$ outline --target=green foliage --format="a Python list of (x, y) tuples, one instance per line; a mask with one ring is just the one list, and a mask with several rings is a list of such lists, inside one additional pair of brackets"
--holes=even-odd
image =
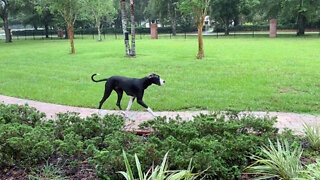
[(33, 127), (35, 127), (36, 124), (40, 123), (42, 119), (46, 117), (47, 116), (43, 113), (41, 113), (34, 108), (27, 105), (23, 106), (15, 105), (8, 105), (8, 106), (1, 103), (0, 104), (0, 124), (16, 123), (20, 124), (24, 124), (29, 125)]
[[(104, 178), (117, 179), (121, 177), (118, 171), (125, 171), (125, 166), (122, 149), (128, 153), (127, 158), (129, 165), (135, 162), (138, 168), (131, 169), (133, 176), (141, 175), (141, 171), (146, 173), (152, 164), (161, 164), (163, 156), (169, 151), (168, 158), (172, 161), (165, 166), (161, 166), (153, 171), (162, 174), (161, 167), (165, 167), (176, 170), (188, 167), (189, 172), (201, 172), (210, 167), (206, 172), (210, 178), (223, 179), (233, 179), (240, 178), (243, 170), (251, 161), (247, 156), (251, 154), (260, 155), (260, 146), (266, 143), (268, 139), (273, 139), (277, 138), (278, 129), (272, 127), (277, 119), (268, 117), (258, 118), (248, 115), (239, 115), (235, 112), (223, 113), (217, 113), (209, 115), (201, 115), (194, 117), (194, 121), (182, 121), (179, 117), (167, 120), (164, 116), (144, 123), (141, 128), (151, 128), (155, 131), (147, 137), (136, 135), (132, 133), (123, 131), (125, 121), (121, 116), (109, 115), (101, 118), (96, 115), (85, 118), (80, 118), (77, 113), (71, 113), (59, 114), (56, 121), (51, 120), (41, 121), (42, 115), (34, 109), (27, 106), (11, 106), (1, 105), (2, 116), (0, 127), (0, 168), (18, 165), (28, 168), (55, 156), (76, 161), (88, 160), (96, 169), (99, 176)], [(187, 171), (175, 171), (174, 173), (181, 175)], [(189, 159), (193, 159), (193, 168), (191, 168)], [(137, 157), (139, 157), (139, 163), (137, 163)], [(136, 153), (136, 157), (131, 155)]]
[(248, 171), (257, 174), (264, 175), (256, 179), (263, 179), (272, 178), (276, 177), (284, 180), (288, 180), (293, 179), (298, 177), (303, 168), (300, 159), (303, 151), (300, 145), (292, 149), (288, 142), (285, 140), (282, 144), (278, 139), (276, 146), (269, 140), (269, 146), (264, 146), (266, 147), (261, 148), (263, 156), (256, 156), (252, 157), (257, 161), (248, 167)]
[(320, 146), (320, 127), (317, 123), (315, 127), (313, 127), (305, 123), (304, 124), (304, 132), (307, 139), (311, 146), (314, 150), (319, 150)]
[[(195, 179), (201, 175), (204, 171), (200, 173), (192, 173), (191, 170), (192, 172), (191, 164), (192, 160), (191, 160), (189, 165), (188, 170), (183, 170), (169, 171), (168, 168), (168, 160), (167, 160), (169, 151), (167, 152), (164, 157), (162, 161), (161, 166), (156, 166), (155, 168), (151, 167), (148, 171), (147, 173), (143, 173), (141, 169), (141, 165), (139, 160), (136, 154), (135, 155), (136, 167), (138, 171), (139, 179), (142, 180), (165, 180), (163, 179), (170, 180), (178, 180), (180, 179), (191, 180)], [(123, 175), (126, 179), (127, 180), (134, 180), (137, 178), (134, 178), (130, 164), (126, 155), (125, 151), (123, 151), (123, 155), (126, 167), (127, 172), (120, 171), (119, 173)]]
[(311, 180), (316, 180), (320, 179), (320, 159), (317, 159), (316, 163), (314, 163), (307, 165), (305, 170), (303, 171), (301, 176), (306, 179)]
[(44, 179), (57, 180), (64, 180), (67, 178), (63, 178), (63, 172), (59, 167), (55, 167), (52, 163), (51, 165), (47, 160), (46, 163), (42, 168), (36, 169), (33, 170), (31, 175), (28, 176), (29, 180), (40, 180)]
[(196, 24), (199, 24), (201, 21), (203, 17), (201, 16), (206, 16), (208, 11), (209, 5), (211, 0), (181, 0), (177, 5), (178, 9), (184, 14), (187, 14), (192, 16)]
[(53, 130), (51, 126), (45, 123), (41, 123), (40, 120), (44, 115), (43, 113), (40, 113), (33, 108), (26, 106), (20, 106), (14, 105), (6, 106), (2, 104), (0, 106), (1, 111), (0, 116), (1, 116), (0, 131), (0, 167), (11, 166), (18, 164), (25, 166), (29, 166), (37, 163), (42, 160), (46, 159), (52, 155), (54, 151), (54, 147), (52, 143), (51, 143), (54, 139), (54, 135)]
[(169, 166), (174, 169), (182, 169), (188, 165), (188, 159), (193, 158), (194, 168), (197, 172), (211, 167), (207, 173), (213, 178), (230, 179), (239, 178), (248, 161), (247, 156), (251, 153), (259, 153), (259, 145), (267, 141), (268, 138), (272, 138), (278, 129), (272, 127), (276, 119), (262, 118), (255, 118), (251, 116), (245, 116), (239, 117), (235, 114), (214, 114), (212, 115), (204, 115), (196, 116), (194, 121), (184, 122), (177, 118), (177, 120), (171, 119), (167, 123), (166, 118), (160, 118), (143, 124), (142, 127), (151, 127), (155, 130), (149, 137), (147, 145), (147, 156), (157, 162), (161, 160), (157, 158), (169, 150), (172, 161)]

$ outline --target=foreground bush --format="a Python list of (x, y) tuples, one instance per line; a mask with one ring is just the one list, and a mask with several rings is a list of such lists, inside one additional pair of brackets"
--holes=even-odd
[[(109, 115), (101, 118), (96, 115), (82, 119), (75, 113), (59, 114), (56, 121), (51, 120), (43, 121), (44, 115), (34, 109), (27, 106), (8, 106), (1, 104), (0, 109), (0, 169), (6, 169), (19, 166), (29, 169), (43, 164), (47, 161), (54, 163), (59, 159), (63, 165), (77, 167), (80, 163), (90, 162), (99, 176), (108, 179), (122, 179), (121, 175), (116, 172), (126, 170), (122, 154), (122, 149), (128, 153), (128, 162), (133, 165), (135, 161), (133, 154), (137, 154), (141, 163), (141, 169), (144, 173), (153, 164), (160, 164), (165, 154), (169, 151), (170, 161), (169, 168), (173, 170), (184, 169), (189, 166), (189, 159), (193, 159), (194, 172), (200, 172), (210, 167), (206, 172), (211, 179), (239, 179), (244, 168), (250, 164), (249, 155), (261, 153), (260, 146), (267, 143), (269, 139), (274, 140), (277, 136), (278, 129), (274, 128), (275, 118), (258, 118), (247, 115), (239, 116), (235, 113), (226, 114), (220, 113), (196, 116), (193, 121), (182, 121), (179, 117), (167, 120), (164, 116), (142, 124), (142, 128), (152, 128), (154, 132), (147, 136), (140, 136), (127, 132), (122, 131), (125, 125), (125, 121), (121, 116)], [(133, 174), (137, 175), (137, 170), (133, 170)]]
[(204, 115), (196, 116), (193, 121), (185, 122), (178, 118), (176, 120), (170, 119), (168, 123), (166, 118), (159, 118), (155, 120), (147, 122), (141, 126), (151, 128), (155, 131), (150, 136), (146, 145), (147, 149), (144, 154), (147, 154), (149, 158), (158, 162), (161, 160), (158, 158), (163, 156), (165, 152), (170, 151), (171, 169), (182, 169), (188, 166), (189, 161), (192, 157), (194, 164), (194, 169), (198, 172), (205, 169), (210, 168), (207, 172), (212, 178), (225, 179), (233, 179), (240, 178), (243, 170), (249, 162), (248, 155), (255, 154), (260, 152), (259, 146), (267, 142), (267, 138), (274, 138), (278, 130), (272, 126), (276, 121), (275, 119), (266, 117), (260, 118), (245, 115), (241, 117), (236, 114), (225, 114), (218, 113), (210, 115)]
[(262, 175), (264, 175), (258, 178), (260, 179), (277, 178), (285, 180), (289, 180), (291, 179), (298, 178), (300, 174), (303, 169), (302, 164), (300, 161), (303, 152), (302, 147), (298, 146), (292, 149), (288, 142), (286, 140), (282, 143), (278, 142), (275, 147), (272, 142), (269, 142), (269, 146), (263, 147), (262, 150), (263, 157), (257, 156), (253, 158), (257, 161), (253, 165), (249, 167), (249, 172)]

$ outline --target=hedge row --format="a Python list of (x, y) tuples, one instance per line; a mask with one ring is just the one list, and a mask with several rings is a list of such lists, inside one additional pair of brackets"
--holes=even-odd
[[(23, 30), (21, 31), (14, 31), (11, 33), (15, 36), (33, 36), (33, 35), (37, 36), (41, 35), (44, 36), (45, 34), (45, 30)], [(95, 28), (90, 28), (88, 29), (75, 29), (75, 34), (88, 34), (92, 35), (93, 34), (97, 34), (97, 29)], [(109, 34), (123, 34), (122, 29), (107, 28), (103, 28), (105, 29), (102, 29), (102, 33)], [(197, 29), (193, 27), (184, 28), (178, 27), (177, 28), (177, 33), (192, 32), (197, 31)], [(172, 28), (170, 27), (159, 27), (158, 29), (158, 33), (162, 34), (163, 33), (167, 34), (172, 33)], [(150, 28), (143, 28), (139, 27), (135, 29), (135, 30), (137, 34), (150, 34)], [(52, 34), (57, 34), (57, 30), (49, 30), (49, 35)], [(128, 28), (128, 32), (130, 33), (131, 32), (131, 28)]]
[(186, 169), (191, 158), (193, 159), (194, 172), (209, 168), (207, 172), (209, 179), (240, 179), (244, 168), (252, 162), (249, 156), (260, 153), (260, 146), (266, 143), (268, 139), (274, 140), (280, 137), (277, 133), (279, 129), (272, 127), (277, 119), (268, 117), (258, 118), (248, 115), (240, 116), (236, 113), (217, 113), (209, 115), (200, 115), (195, 117), (193, 121), (183, 121), (178, 117), (168, 121), (164, 116), (141, 124), (141, 128), (148, 129), (152, 128), (153, 132), (148, 137), (135, 135), (129, 132), (124, 132), (125, 121), (121, 116), (109, 115), (102, 118), (96, 115), (82, 119), (74, 113), (60, 114), (57, 120), (44, 120), (45, 114), (39, 112), (35, 109), (28, 106), (8, 105), (0, 104), (0, 178), (3, 169), (9, 169), (13, 167), (33, 168), (42, 163), (46, 159), (59, 159), (69, 163), (86, 161), (92, 164), (98, 176), (108, 179), (121, 179), (118, 171), (125, 170), (122, 154), (122, 150), (126, 151), (131, 165), (135, 164), (133, 155), (137, 153), (145, 173), (153, 163), (160, 164), (165, 153), (169, 151), (170, 169)]

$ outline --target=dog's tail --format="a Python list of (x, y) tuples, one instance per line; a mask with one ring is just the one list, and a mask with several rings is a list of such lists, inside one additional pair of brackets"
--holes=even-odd
[(107, 77), (107, 79), (95, 80), (94, 77), (95, 76), (100, 74), (94, 74), (91, 76), (91, 80), (95, 82), (100, 82), (109, 80), (108, 79)]

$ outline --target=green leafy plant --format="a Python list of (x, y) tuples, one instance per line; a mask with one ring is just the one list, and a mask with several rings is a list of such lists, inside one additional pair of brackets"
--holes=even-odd
[(32, 180), (40, 180), (44, 179), (57, 180), (64, 180), (67, 178), (63, 178), (62, 174), (63, 174), (62, 170), (60, 168), (56, 167), (52, 164), (50, 164), (47, 160), (46, 163), (43, 167), (39, 169), (35, 169), (32, 173), (32, 175), (29, 175), (29, 179)]
[(312, 180), (319, 180), (320, 178), (320, 159), (317, 159), (316, 163), (313, 163), (306, 166), (306, 170), (304, 171), (303, 172), (305, 178)]
[[(136, 167), (138, 171), (139, 179), (140, 180), (175, 180), (184, 179), (189, 180), (197, 178), (198, 176), (204, 172), (204, 171), (200, 173), (194, 174), (191, 173), (191, 164), (192, 160), (191, 160), (189, 165), (188, 170), (184, 170), (168, 171), (168, 161), (167, 163), (168, 151), (165, 155), (161, 164), (161, 166), (156, 166), (154, 169), (153, 167), (149, 169), (147, 173), (143, 173), (142, 171), (140, 162), (136, 154), (135, 155)], [(122, 174), (126, 179), (127, 180), (135, 180), (134, 176), (133, 175), (132, 170), (127, 157), (125, 151), (123, 151), (123, 155), (127, 172), (121, 171), (117, 172)], [(151, 174), (149, 176), (149, 174), (151, 170)]]
[(318, 150), (320, 147), (320, 126), (318, 124), (313, 127), (305, 123), (304, 124), (304, 132), (307, 139), (313, 149)]
[(293, 179), (299, 177), (299, 174), (303, 169), (300, 159), (303, 152), (301, 146), (295, 147), (292, 151), (289, 144), (285, 139), (282, 144), (278, 139), (275, 147), (269, 139), (269, 146), (262, 147), (261, 149), (263, 156), (254, 156), (253, 158), (256, 162), (249, 166), (247, 170), (253, 174), (264, 175), (255, 179), (265, 179), (272, 178), (276, 177), (284, 180), (288, 180)]

